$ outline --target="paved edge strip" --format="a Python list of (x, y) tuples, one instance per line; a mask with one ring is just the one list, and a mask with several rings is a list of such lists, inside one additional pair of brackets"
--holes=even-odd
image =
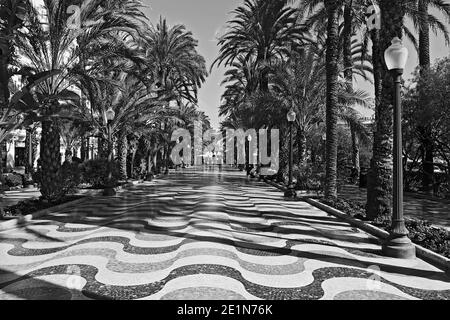
[[(64, 209), (70, 206), (79, 204), (85, 201), (93, 199), (94, 197), (101, 196), (103, 192), (103, 189), (92, 189), (77, 195), (82, 196), (82, 198), (45, 209), (37, 211), (31, 214), (6, 221), (0, 223), (0, 232), (25, 226), (31, 221), (49, 214), (59, 210)], [(127, 188), (144, 183), (141, 181), (131, 181), (115, 188), (116, 192), (122, 192), (127, 190)]]
[[(378, 238), (382, 241), (387, 239), (389, 236), (389, 232), (374, 226), (363, 221), (350, 216), (343, 212), (308, 197), (301, 198), (311, 205), (353, 225), (366, 232)], [(416, 255), (420, 258), (445, 272), (450, 276), (450, 259), (443, 256), (421, 246), (417, 244), (413, 243), (416, 248)], [(283, 191), (287, 188), (268, 180), (264, 179), (265, 182)]]
[(92, 198), (91, 196), (84, 196), (83, 198), (68, 202), (52, 207), (46, 209), (40, 210), (28, 215), (9, 220), (10, 221), (0, 222), (0, 231), (4, 231), (24, 226), (33, 220), (49, 214), (59, 210), (64, 209), (69, 206), (78, 204), (88, 200)]
[[(305, 201), (310, 204), (349, 223), (370, 234), (384, 240), (389, 237), (389, 233), (384, 230), (367, 223), (363, 221), (352, 217), (342, 212), (317, 201), (313, 199), (305, 198)], [(420, 258), (438, 268), (446, 272), (446, 274), (450, 276), (450, 259), (443, 256), (421, 246), (417, 244), (413, 243), (416, 248), (416, 255)]]

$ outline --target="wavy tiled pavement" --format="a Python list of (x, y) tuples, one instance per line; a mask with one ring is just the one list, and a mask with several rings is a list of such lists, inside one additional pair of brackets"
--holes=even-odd
[(443, 272), (419, 259), (407, 260), (390, 259), (380, 255), (380, 246), (376, 239), (303, 202), (284, 201), (279, 191), (261, 182), (250, 181), (240, 172), (226, 171), (220, 172), (187, 170), (170, 175), (168, 179), (137, 186), (112, 198), (98, 198), (35, 221), (26, 227), (0, 233), (0, 299), (262, 299), (450, 299), (450, 280)]

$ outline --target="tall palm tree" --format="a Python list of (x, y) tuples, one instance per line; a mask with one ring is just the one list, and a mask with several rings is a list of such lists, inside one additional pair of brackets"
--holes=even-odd
[(28, 0), (1, 0), (0, 3), (0, 103), (3, 107), (7, 104), (10, 94), (8, 86), (12, 73), (10, 68), (13, 61), (14, 51), (14, 42), (16, 38), (21, 36), (21, 29), (24, 24), (26, 16), (26, 9), (30, 4)]
[[(394, 98), (394, 85), (392, 77), (384, 64), (381, 74), (382, 78), (381, 100), (378, 109), (377, 133), (374, 137), (374, 146), (373, 157), (371, 165), (371, 181), (368, 187), (368, 198), (366, 210), (368, 218), (375, 219), (382, 217), (389, 217), (391, 212), (393, 165), (392, 153), (393, 115), (392, 102)], [(405, 4), (407, 0), (398, 1), (380, 0), (381, 18), (380, 43), (381, 55), (391, 44), (391, 40), (395, 37), (403, 38), (403, 28), (405, 13)]]
[(235, 17), (228, 22), (229, 26), (227, 33), (219, 40), (220, 51), (219, 55), (210, 68), (221, 65), (230, 66), (241, 57), (247, 61), (254, 60), (254, 67), (258, 70), (259, 76), (259, 81), (258, 86), (261, 91), (268, 92), (268, 84), (269, 68), (276, 62), (285, 58), (290, 55), (290, 50), (298, 47), (306, 42), (305, 33), (305, 29), (300, 25), (296, 23), (297, 19), (297, 11), (289, 6), (286, 5), (286, 1), (273, 0), (269, 1), (257, 0), (245, 0), (244, 5), (239, 7), (233, 11)]
[(65, 0), (57, 1), (44, 1), (43, 9), (46, 15), (43, 22), (37, 8), (29, 5), (27, 13), (29, 21), (26, 36), (19, 38), (17, 42), (17, 49), (23, 60), (23, 64), (33, 70), (40, 72), (56, 69), (61, 70), (61, 73), (41, 84), (36, 89), (39, 107), (29, 111), (37, 115), (42, 124), (41, 147), (42, 179), (42, 187), (41, 192), (44, 197), (52, 201), (59, 192), (56, 184), (58, 172), (61, 164), (60, 149), (60, 137), (56, 120), (63, 105), (61, 101), (72, 101), (79, 98), (71, 91), (77, 77), (74, 70), (79, 69), (81, 52), (89, 51), (91, 44), (107, 41), (118, 31), (134, 36), (140, 28), (143, 15), (136, 10), (136, 1), (126, 1), (116, 0), (105, 2), (95, 0), (81, 7), (81, 21), (91, 20), (99, 21), (96, 25), (84, 27), (78, 30), (73, 31), (68, 23), (67, 11), (69, 4)]
[(193, 102), (197, 102), (197, 93), (207, 75), (205, 60), (197, 51), (198, 41), (194, 39), (192, 32), (186, 30), (185, 25), (177, 25), (170, 28), (165, 20), (161, 17), (159, 22), (149, 33), (145, 38), (145, 43), (149, 46), (146, 54), (147, 64), (149, 67), (149, 71), (153, 71), (158, 86), (161, 87), (161, 92), (169, 96), (171, 95), (174, 100), (180, 101), (183, 99)]
[[(311, 130), (315, 129), (319, 123), (323, 122), (325, 114), (326, 96), (326, 68), (321, 54), (322, 50), (311, 49), (302, 55), (296, 54), (287, 62), (277, 67), (274, 77), (271, 79), (273, 92), (280, 101), (278, 104), (282, 105), (287, 110), (292, 107), (297, 114), (297, 119), (296, 123), (299, 155), (298, 160), (299, 165), (305, 160), (306, 142), (306, 138), (309, 134)], [(337, 106), (339, 119), (348, 123), (349, 127), (353, 129), (355, 138), (365, 134), (365, 130), (360, 129), (363, 127), (357, 116), (358, 112), (352, 108), (357, 105), (364, 107), (369, 107), (372, 99), (370, 99), (369, 94), (361, 90), (353, 90), (349, 93), (346, 81), (339, 81), (337, 94), (338, 100)], [(339, 67), (339, 74), (343, 73), (343, 68), (341, 64)], [(276, 110), (271, 110), (271, 112), (276, 112)]]
[[(193, 36), (192, 32), (186, 30), (185, 25), (177, 25), (170, 27), (165, 19), (161, 17), (155, 28), (154, 26), (144, 40), (148, 47), (146, 55), (148, 70), (152, 72), (155, 79), (155, 84), (159, 92), (160, 99), (165, 99), (165, 118), (157, 125), (156, 130), (160, 137), (159, 141), (162, 142), (162, 146), (163, 160), (166, 165), (166, 172), (168, 172), (169, 154), (171, 142), (169, 133), (178, 122), (180, 113), (184, 104), (189, 103), (197, 104), (198, 100), (198, 91), (208, 75), (206, 70), (205, 59), (197, 51), (198, 42)], [(174, 110), (170, 108), (170, 101), (175, 101), (177, 106)], [(159, 130), (162, 124), (164, 129)], [(152, 150), (159, 150), (157, 147)]]
[[(436, 32), (439, 31), (443, 34), (447, 44), (449, 43), (449, 35), (447, 26), (434, 16), (429, 14), (429, 8), (434, 8), (442, 12), (447, 20), (450, 21), (450, 4), (441, 0), (418, 0), (417, 7), (417, 12), (414, 12), (415, 8), (415, 3), (411, 5), (412, 9), (407, 12), (412, 19), (419, 33), (419, 64), (421, 76), (425, 79), (431, 64), (430, 57), (430, 28)], [(423, 174), (422, 179), (422, 184), (424, 191), (432, 191), (434, 171), (434, 142), (432, 138), (432, 127), (425, 125), (418, 128), (421, 137), (422, 151), (422, 170)], [(423, 90), (421, 90), (420, 97), (421, 105), (425, 106), (428, 103), (429, 99)]]
[(219, 116), (229, 116), (233, 114), (236, 116), (236, 111), (239, 109), (247, 109), (246, 114), (248, 115), (243, 118), (244, 124), (243, 128), (253, 128), (255, 121), (256, 111), (250, 101), (257, 90), (259, 81), (259, 75), (256, 68), (254, 67), (255, 59), (246, 61), (243, 57), (239, 57), (225, 73), (225, 78), (220, 85), (225, 85), (225, 90), (222, 96), (222, 103), (219, 109)]
[(327, 11), (327, 29), (326, 64), (327, 101), (326, 102), (326, 124), (327, 128), (326, 133), (326, 162), (325, 193), (325, 198), (333, 198), (337, 197), (337, 109), (338, 101), (339, 51), (339, 9), (340, 1), (336, 0), (325, 1), (325, 7)]

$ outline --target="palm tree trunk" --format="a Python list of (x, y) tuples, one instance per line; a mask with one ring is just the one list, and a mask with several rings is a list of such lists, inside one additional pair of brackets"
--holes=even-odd
[(134, 175), (135, 160), (137, 151), (137, 148), (134, 148), (132, 151), (130, 167), (130, 174), (133, 180), (135, 178)]
[(41, 193), (44, 199), (51, 201), (56, 200), (60, 190), (57, 182), (58, 174), (61, 165), (60, 142), (60, 136), (56, 124), (51, 120), (46, 120), (42, 122), (42, 127), (40, 151), (40, 156), (42, 168), (41, 177)]
[[(381, 95), (381, 86), (382, 82), (381, 79), (383, 67), (382, 55), (381, 54), (380, 34), (379, 30), (375, 29), (370, 33), (372, 44), (372, 58), (373, 72), (374, 82), (375, 104), (375, 126), (373, 141), (373, 155), (375, 154), (377, 147), (375, 141), (379, 141), (381, 140), (378, 136), (378, 124), (380, 121), (379, 113), (380, 109)], [(375, 164), (372, 156), (370, 163), (370, 169), (367, 175), (367, 203), (373, 205), (376, 203), (376, 193), (375, 189), (377, 183), (375, 175)]]
[(150, 175), (152, 173), (153, 163), (152, 161), (153, 159), (151, 151), (148, 151), (148, 153), (147, 160), (148, 158), (147, 167), (147, 174)]
[(337, 116), (338, 94), (338, 78), (339, 72), (338, 68), (339, 50), (339, 1), (335, 0), (327, 0), (325, 3), (328, 18), (327, 35), (326, 65), (327, 87), (326, 118), (327, 133), (326, 150), (326, 167), (325, 190), (325, 198), (337, 198)]
[[(374, 142), (373, 157), (371, 165), (371, 174), (372, 184), (368, 194), (368, 200), (366, 209), (368, 218), (373, 220), (384, 217), (390, 217), (391, 213), (393, 166), (393, 115), (394, 85), (392, 77), (384, 65), (381, 74), (382, 83), (381, 90), (381, 98), (378, 108), (377, 130), (374, 136)], [(395, 37), (402, 38), (402, 33), (404, 13), (403, 1), (380, 0), (381, 15), (380, 48), (380, 57), (391, 44), (391, 40)]]
[(353, 0), (346, 0), (344, 12), (343, 46), (344, 73), (344, 76), (348, 87), (347, 88), (349, 92), (353, 92), (353, 65), (351, 45), (352, 36), (353, 32), (352, 21), (353, 20), (352, 9)]
[(429, 193), (433, 193), (434, 175), (434, 143), (431, 136), (430, 130), (424, 130), (424, 137), (422, 140), (422, 151), (423, 149), (422, 164), (423, 170), (422, 183), (423, 191)]
[(87, 142), (87, 138), (83, 137), (82, 136), (81, 145), (81, 153), (80, 155), (82, 163), (88, 159), (88, 151)]
[(123, 131), (121, 131), (119, 136), (118, 147), (118, 161), (119, 165), (120, 179), (125, 180), (127, 179), (127, 166), (128, 146), (128, 142), (126, 133)]
[(428, 10), (428, 4), (429, 0), (418, 0), (418, 11), (423, 15), (421, 24), (419, 32), (419, 64), (422, 71), (427, 71), (430, 67), (430, 42), (429, 33)]
[[(352, 47), (353, 23), (353, 17), (352, 10), (353, 0), (346, 0), (345, 4), (344, 13), (344, 25), (343, 34), (344, 40), (343, 49), (344, 77), (346, 82), (347, 90), (350, 94), (353, 93), (353, 70)], [(352, 142), (352, 163), (355, 170), (354, 174), (358, 178), (360, 173), (359, 148), (359, 143), (358, 138), (356, 134), (354, 126), (350, 126)]]
[[(372, 51), (372, 59), (374, 83), (375, 105), (379, 106), (381, 99), (381, 89), (382, 79), (381, 81), (383, 67), (383, 63), (380, 45), (380, 31), (376, 29), (371, 31)], [(375, 109), (375, 119), (377, 119), (377, 107)]]
[(5, 106), (8, 102), (10, 94), (8, 86), (9, 80), (8, 67), (9, 62), (10, 64), (11, 56), (10, 43), (7, 39), (3, 31), (0, 35), (0, 106)]
[[(4, 186), (5, 188), (5, 183), (3, 173), (3, 168), (4, 170), (3, 163), (3, 149), (1, 145), (3, 143), (0, 143), (0, 193), (4, 192), (3, 191)], [(1, 198), (0, 196), (0, 200), (1, 202)]]
[(109, 152), (108, 151), (108, 143), (106, 139), (102, 137), (99, 137), (98, 140), (98, 155), (100, 159), (108, 159)]
[(306, 135), (303, 129), (299, 128), (298, 127), (297, 134), (298, 156), (297, 160), (298, 159), (297, 163), (299, 166), (303, 164), (306, 159)]
[[(26, 163), (25, 168), (25, 174), (31, 174), (32, 170), (33, 159), (34, 158), (30, 159), (30, 156), (33, 157), (32, 150), (32, 131), (29, 129), (26, 130), (25, 147), (25, 159)], [(30, 153), (30, 146), (31, 148), (31, 156)]]
[[(430, 193), (433, 189), (434, 171), (434, 151), (433, 140), (431, 136), (431, 130), (425, 126), (420, 126), (418, 129), (422, 136), (422, 148), (423, 152), (422, 163), (422, 185), (423, 191)], [(419, 34), (419, 62), (422, 81), (426, 81), (427, 72), (430, 68), (430, 42), (429, 33), (428, 10), (428, 0), (418, 0), (418, 9), (421, 14), (423, 14), (423, 21), (421, 22)], [(425, 90), (421, 90), (421, 85), (419, 88), (419, 96), (420, 103), (425, 110), (429, 100)]]
[(350, 127), (351, 130), (352, 146), (352, 164), (355, 170), (355, 177), (358, 178), (360, 174), (360, 152), (358, 135), (357, 135), (353, 126)]
[(166, 148), (165, 155), (165, 160), (164, 158), (165, 166), (165, 174), (168, 174), (169, 172), (169, 160), (170, 152), (169, 154), (170, 149), (170, 145), (168, 143)]

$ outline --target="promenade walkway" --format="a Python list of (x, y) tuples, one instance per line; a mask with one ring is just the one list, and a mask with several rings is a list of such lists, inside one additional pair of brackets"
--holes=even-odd
[(136, 186), (111, 198), (96, 198), (35, 221), (23, 228), (0, 232), (0, 299), (260, 299), (450, 299), (450, 278), (438, 269), (419, 259), (405, 260), (386, 258), (380, 255), (380, 246), (377, 239), (303, 202), (283, 201), (280, 191), (262, 182), (248, 180), (242, 172), (205, 172), (186, 170), (170, 174), (168, 178)]

